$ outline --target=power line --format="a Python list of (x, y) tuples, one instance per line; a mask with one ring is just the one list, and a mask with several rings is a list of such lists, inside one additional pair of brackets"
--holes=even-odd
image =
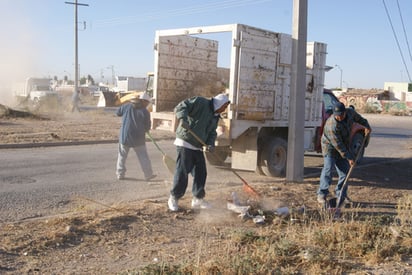
[(95, 28), (99, 28), (109, 26), (115, 26), (122, 25), (131, 24), (139, 22), (145, 22), (169, 17), (173, 17), (187, 15), (204, 13), (209, 11), (213, 11), (243, 6), (260, 4), (261, 3), (273, 1), (274, 0), (227, 0), (223, 1), (218, 1), (210, 3), (187, 7), (156, 12), (152, 12), (141, 14), (134, 16), (127, 16), (95, 21), (93, 25)]
[(397, 4), (400, 17), (402, 25), (405, 38), (407, 46), (407, 47), (411, 61), (412, 61), (412, 57), (410, 48), (408, 40), (408, 38), (405, 26), (402, 15), (399, 3), (399, 0), (397, 0)]
[(384, 0), (382, 0), (386, 13), (388, 17), (389, 22), (392, 29), (393, 35), (394, 33), (395, 40), (397, 44), (399, 52), (400, 52), (401, 58), (405, 67), (405, 69), (407, 73), (409, 80), (409, 82), (412, 82), (408, 69), (408, 68), (405, 61), (397, 36), (393, 26), (391, 18)]

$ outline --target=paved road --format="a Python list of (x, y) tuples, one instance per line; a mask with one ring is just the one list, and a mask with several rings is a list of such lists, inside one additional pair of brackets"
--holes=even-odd
[[(0, 157), (0, 222), (17, 220), (60, 213), (74, 209), (80, 205), (89, 203), (88, 199), (110, 205), (122, 202), (154, 198), (166, 200), (172, 181), (172, 176), (163, 163), (161, 154), (152, 143), (147, 143), (148, 149), (157, 178), (149, 184), (144, 181), (135, 154), (130, 154), (127, 163), (128, 171), (126, 175), (127, 179), (123, 181), (118, 181), (115, 176), (115, 166), (117, 155), (117, 144), (108, 144), (31, 148), (1, 150)], [(241, 186), (241, 182), (234, 174), (227, 170), (214, 167), (209, 167), (208, 187), (212, 189), (234, 186)], [(175, 149), (170, 140), (165, 140), (158, 143), (170, 157), (175, 158)], [(248, 172), (239, 172), (247, 177), (249, 182), (266, 181), (270, 179)]]
[[(363, 117), (367, 118), (372, 128), (372, 130), (370, 142), (365, 152), (365, 157), (362, 162), (362, 165), (367, 165), (382, 161), (387, 161), (392, 159), (405, 158), (412, 158), (412, 116), (404, 117), (373, 114), (367, 114)], [(314, 162), (311, 166), (315, 166)], [(320, 162), (321, 166), (322, 162)]]
[[(166, 201), (172, 180), (172, 176), (164, 166), (161, 154), (152, 143), (147, 143), (149, 153), (152, 159), (154, 171), (158, 174), (157, 179), (149, 184), (143, 181), (143, 177), (134, 154), (130, 154), (127, 164), (128, 170), (126, 181), (118, 181), (115, 177), (115, 166), (117, 155), (117, 144), (105, 144), (15, 149), (6, 149), (0, 150), (0, 222), (11, 221), (44, 216), (76, 210), (84, 205), (100, 207), (101, 205), (90, 203), (90, 200), (110, 205), (120, 202), (133, 201), (154, 198)], [(371, 142), (366, 152), (366, 157), (363, 165), (368, 165), (380, 161), (388, 161), (392, 159), (412, 157), (412, 117), (385, 117), (369, 114), (368, 119), (373, 127)], [(209, 166), (208, 191), (240, 188), (242, 183), (233, 173), (226, 169)], [(318, 156), (305, 156), (305, 175), (319, 174), (322, 163), (322, 158)], [(252, 185), (284, 180), (259, 176), (251, 172), (240, 172), (238, 173)], [(160, 146), (170, 157), (175, 158), (175, 149), (170, 140), (159, 141)]]

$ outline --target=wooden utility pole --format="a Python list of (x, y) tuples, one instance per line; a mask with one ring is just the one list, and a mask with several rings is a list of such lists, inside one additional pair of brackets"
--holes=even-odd
[(79, 4), (77, 0), (74, 1), (76, 2), (65, 2), (66, 4), (70, 4), (74, 5), (74, 14), (75, 14), (74, 18), (75, 46), (75, 61), (74, 68), (75, 66), (74, 84), (74, 88), (72, 100), (73, 105), (77, 107), (77, 106), (79, 99), (78, 91), (79, 81), (79, 75), (78, 54), (78, 6), (89, 6), (88, 4), (84, 4), (80, 3)]
[(303, 182), (304, 170), (304, 141), (305, 101), (306, 79), (306, 55), (307, 33), (307, 0), (294, 0), (293, 3), (292, 53), (292, 70), (290, 95), (289, 114), (288, 146), (286, 180), (289, 182)]

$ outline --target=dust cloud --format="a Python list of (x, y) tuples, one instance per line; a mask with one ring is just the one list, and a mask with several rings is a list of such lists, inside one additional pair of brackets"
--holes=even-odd
[(18, 83), (24, 82), (27, 77), (31, 76), (35, 70), (35, 62), (36, 52), (34, 40), (36, 36), (35, 31), (30, 27), (30, 23), (25, 20), (25, 16), (22, 14), (17, 14), (10, 12), (7, 6), (13, 5), (19, 5), (18, 1), (10, 1), (8, 4), (3, 2), (0, 14), (1, 19), (0, 38), (1, 36), (0, 51), (0, 55), (2, 59), (0, 63), (0, 104), (6, 105), (12, 107), (16, 104), (16, 101), (13, 94), (13, 87)]

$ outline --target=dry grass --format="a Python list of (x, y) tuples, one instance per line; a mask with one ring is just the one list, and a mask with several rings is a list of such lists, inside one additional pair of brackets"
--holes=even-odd
[[(241, 221), (234, 213), (220, 209), (200, 212), (188, 210), (175, 214), (165, 211), (164, 202), (148, 201), (141, 205), (113, 206), (106, 206), (102, 209), (93, 209), (80, 203), (73, 210), (74, 215), (67, 215), (49, 219), (11, 224), (4, 224), (1, 229), (0, 260), (9, 262), (11, 270), (20, 266), (25, 268), (16, 270), (24, 272), (28, 270), (37, 269), (46, 274), (64, 271), (73, 274), (84, 271), (87, 266), (91, 273), (112, 274), (114, 269), (119, 274), (332, 274), (355, 273), (386, 263), (398, 265), (412, 256), (412, 228), (410, 224), (411, 195), (399, 200), (397, 216), (382, 215), (358, 216), (347, 213), (344, 220), (332, 221), (330, 212), (313, 210), (302, 213), (295, 212), (287, 217), (279, 217), (270, 212), (265, 212), (266, 221), (265, 225), (256, 225), (250, 220)], [(386, 268), (382, 274), (394, 274), (395, 270)]]
[(401, 225), (406, 226), (412, 226), (412, 195), (407, 195), (405, 196), (400, 198), (397, 206), (398, 214), (398, 218), (400, 222)]
[(211, 248), (210, 244), (216, 240), (215, 236), (210, 237), (212, 232), (206, 232), (197, 242), (198, 254), (194, 259), (186, 262), (170, 264), (166, 262), (151, 264), (139, 270), (125, 272), (120, 274), (338, 274), (363, 270), (369, 266), (375, 266), (389, 261), (398, 262), (412, 256), (412, 229), (410, 225), (411, 205), (411, 196), (401, 199), (399, 204), (400, 214), (395, 218), (383, 215), (370, 216), (366, 219), (358, 219), (354, 217), (345, 221), (334, 222), (330, 218), (330, 214), (326, 212), (302, 216), (299, 223), (293, 222), (288, 219), (279, 219), (274, 216), (270, 225), (264, 227), (250, 229), (232, 228), (226, 232), (221, 232), (218, 247), (214, 249), (212, 255), (207, 255), (203, 249)]

